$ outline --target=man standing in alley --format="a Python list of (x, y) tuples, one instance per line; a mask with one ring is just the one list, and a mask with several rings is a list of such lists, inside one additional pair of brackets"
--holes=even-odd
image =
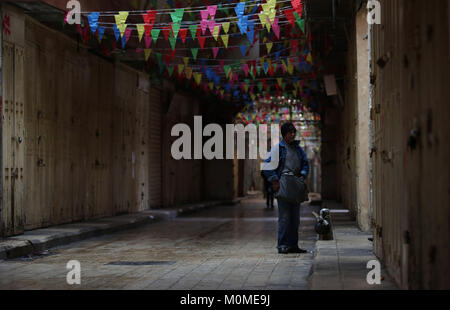
[(271, 150), (270, 156), (264, 163), (270, 163), (273, 156), (279, 156), (279, 162), (278, 167), (274, 170), (264, 170), (263, 172), (269, 182), (272, 182), (273, 189), (278, 202), (278, 253), (282, 254), (295, 253), (307, 253), (307, 251), (298, 247), (298, 236), (300, 220), (300, 204), (308, 199), (308, 194), (305, 182), (309, 172), (309, 164), (306, 154), (300, 145), (300, 142), (295, 140), (296, 132), (295, 126), (291, 123), (286, 123), (281, 127), (282, 141)]

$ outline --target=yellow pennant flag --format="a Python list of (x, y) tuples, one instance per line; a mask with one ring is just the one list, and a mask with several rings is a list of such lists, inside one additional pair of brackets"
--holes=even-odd
[(145, 59), (147, 62), (152, 51), (152, 49), (146, 49), (144, 51), (145, 55)]
[(208, 84), (211, 91), (212, 89), (213, 91), (214, 83), (211, 82), (211, 83)]
[(292, 92), (295, 98), (296, 96), (297, 98), (297, 90), (293, 90)]
[(288, 63), (287, 69), (289, 74), (292, 75), (293, 75), (294, 67), (292, 63), (291, 63), (289, 59), (288, 60), (287, 59)]
[(230, 22), (224, 22), (226, 23), (222, 23), (222, 25), (224, 32), (228, 34), (228, 33), (230, 26)]
[(200, 85), (202, 78), (202, 74), (200, 73), (194, 73), (194, 78), (198, 86), (199, 85)]
[(126, 21), (128, 17), (129, 13), (130, 12), (122, 11), (117, 15), (115, 15), (115, 19), (118, 30), (119, 29), (121, 36), (122, 38), (127, 27)]
[(267, 51), (268, 55), (270, 53), (273, 46), (273, 42), (269, 42), (271, 43), (266, 43)]
[(192, 68), (188, 67), (187, 66), (185, 70), (186, 74), (186, 78), (189, 80), (191, 79), (192, 75)]
[(218, 38), (220, 31), (221, 26), (220, 25), (216, 25), (213, 30), (213, 36), (216, 41), (218, 40)]
[(141, 42), (142, 41), (143, 35), (145, 31), (145, 25), (143, 24), (137, 24), (137, 29), (139, 37), (139, 42)]
[(186, 67), (188, 66), (189, 61), (189, 57), (183, 57), (183, 60)]
[(308, 55), (306, 59), (307, 62), (312, 63), (312, 57), (311, 53), (312, 52), (308, 53)]
[(226, 35), (222, 35), (221, 37), (224, 44), (227, 49), (228, 47), (229, 36), (227, 33)]
[(178, 74), (181, 74), (184, 70), (184, 64), (179, 64), (178, 67)]
[(278, 85), (281, 87), (282, 85), (282, 78), (277, 78)]

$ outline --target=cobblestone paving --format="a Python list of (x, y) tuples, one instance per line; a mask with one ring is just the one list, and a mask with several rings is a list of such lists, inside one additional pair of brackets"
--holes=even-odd
[[(245, 200), (234, 206), (221, 206), (169, 221), (155, 223), (129, 230), (90, 239), (51, 249), (50, 254), (30, 259), (20, 259), (0, 261), (0, 289), (110, 289), (187, 290), (274, 289), (290, 289), (299, 290), (308, 288), (307, 282), (314, 254), (300, 254), (278, 255), (276, 248), (277, 209), (270, 211), (264, 209), (263, 199), (253, 198)], [(314, 221), (309, 206), (303, 206), (301, 214), (300, 246), (313, 252), (316, 237), (313, 227)], [(67, 269), (66, 265), (69, 260), (78, 260), (81, 264), (81, 285), (70, 286), (66, 282)], [(112, 263), (139, 263), (145, 265), (112, 265)]]

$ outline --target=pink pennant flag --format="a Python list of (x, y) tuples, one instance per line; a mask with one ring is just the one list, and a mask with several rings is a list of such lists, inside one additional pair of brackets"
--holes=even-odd
[(150, 37), (145, 36), (144, 38), (145, 40), (145, 45), (148, 50), (150, 46), (150, 43), (151, 45), (153, 39), (152, 39), (151, 35)]
[(210, 32), (212, 36), (214, 32), (214, 28), (216, 24), (217, 23), (213, 20), (209, 20), (208, 23), (208, 27), (210, 31)]
[(132, 30), (131, 28), (127, 28), (125, 32), (126, 41), (128, 42), (129, 39), (131, 35), (132, 31)]
[(217, 6), (218, 5), (210, 5), (212, 6), (208, 6), (207, 9), (208, 12), (212, 19), (216, 18), (215, 17)]
[(202, 20), (200, 23), (202, 34), (203, 35), (205, 35), (206, 30), (208, 26), (208, 21), (206, 20)]
[(244, 63), (243, 68), (246, 78), (248, 75), (248, 73), (249, 69), (247, 64), (245, 64)]
[(275, 17), (274, 21), (272, 25), (273, 30), (277, 38), (280, 39), (280, 28), (278, 24), (278, 17)]
[(219, 49), (218, 47), (214, 47), (212, 48), (213, 52), (214, 60), (216, 58), (218, 53)]
[(208, 19), (209, 11), (207, 10), (201, 10), (200, 12), (202, 20), (206, 20)]

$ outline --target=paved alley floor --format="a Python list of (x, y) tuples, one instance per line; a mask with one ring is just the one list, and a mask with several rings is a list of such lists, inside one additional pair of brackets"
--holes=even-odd
[[(308, 289), (308, 278), (313, 259), (313, 254), (299, 254), (279, 255), (276, 248), (277, 228), (277, 207), (273, 210), (266, 210), (262, 199), (256, 197), (244, 200), (239, 204), (232, 206), (220, 206), (168, 221), (153, 223), (137, 228), (85, 240), (51, 249), (44, 255), (37, 257), (0, 261), (0, 289), (109, 289), (192, 290), (265, 290), (290, 289), (297, 290)], [(312, 207), (306, 205), (301, 208), (300, 246), (312, 252), (317, 238), (314, 229), (315, 220), (311, 214)], [(70, 260), (78, 260), (81, 265), (81, 285), (67, 285), (66, 277), (69, 270), (65, 267)]]

